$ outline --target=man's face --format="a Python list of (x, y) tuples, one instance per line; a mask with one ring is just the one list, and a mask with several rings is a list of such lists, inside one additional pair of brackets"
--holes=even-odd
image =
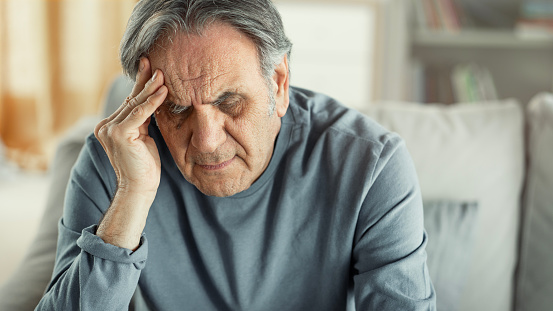
[[(285, 60), (278, 66), (269, 86), (261, 73), (256, 47), (248, 37), (226, 24), (214, 24), (204, 31), (202, 36), (183, 34), (177, 34), (157, 47), (149, 57), (153, 71), (159, 68), (163, 73), (168, 92), (167, 98), (156, 114), (158, 126), (177, 165), (186, 179), (207, 195), (220, 196), (229, 196), (247, 189), (265, 170), (272, 156), (275, 139), (280, 129), (280, 119), (286, 112), (288, 105), (288, 66)], [(270, 91), (276, 104), (274, 113), (270, 113)]]

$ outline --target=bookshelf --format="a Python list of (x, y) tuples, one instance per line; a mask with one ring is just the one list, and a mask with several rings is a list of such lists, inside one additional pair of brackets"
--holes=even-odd
[[(421, 6), (417, 7), (413, 1), (426, 1), (424, 0), (412, 0), (408, 6), (409, 11), (407, 53), (407, 63), (412, 64), (404, 89), (404, 96), (409, 100), (432, 102), (440, 102), (441, 96), (428, 96), (427, 72), (453, 70), (458, 64), (475, 64), (490, 71), (499, 98), (515, 98), (525, 105), (538, 92), (553, 91), (553, 33), (535, 33), (525, 28), (523, 32), (518, 29), (517, 22), (521, 17), (521, 5), (524, 0), (481, 1), (469, 0), (442, 0), (445, 2), (454, 2), (472, 8), (462, 13), (470, 20), (467, 26), (453, 27), (454, 22), (444, 23), (440, 28), (429, 22), (421, 21)], [(412, 68), (423, 68), (426, 75), (412, 72)], [(442, 79), (446, 76), (442, 73), (437, 79)], [(478, 17), (472, 18), (469, 14), (473, 14)], [(427, 0), (436, 2), (441, 0)], [(442, 15), (441, 22), (445, 22)], [(445, 24), (451, 25), (445, 28)]]
[(412, 37), (412, 45), (423, 47), (438, 47), (477, 48), (496, 48), (529, 49), (553, 49), (553, 37), (549, 38), (542, 37), (538, 38), (527, 38), (518, 35), (511, 30), (494, 30), (484, 29), (482, 30), (466, 30), (456, 33), (447, 33), (440, 31), (432, 31), (418, 30), (413, 32)]

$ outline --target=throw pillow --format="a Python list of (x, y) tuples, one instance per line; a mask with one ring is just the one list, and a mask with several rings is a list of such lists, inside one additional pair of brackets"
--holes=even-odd
[(429, 273), (434, 285), (437, 297), (437, 310), (450, 311), (460, 310), (460, 304), (461, 294), (466, 283), (466, 278), (471, 259), (474, 242), (474, 226), (478, 209), (478, 204), (474, 202), (448, 201), (426, 201), (424, 205), (424, 222), (428, 237), (427, 252), (427, 262)]

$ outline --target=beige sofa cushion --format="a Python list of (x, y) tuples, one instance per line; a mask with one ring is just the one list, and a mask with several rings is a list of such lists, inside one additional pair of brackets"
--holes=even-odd
[(523, 222), (519, 273), (517, 293), (517, 310), (524, 311), (541, 311), (552, 310), (553, 306), (553, 94), (542, 93), (534, 97), (527, 108), (528, 140), (528, 173), (524, 199)]
[(409, 103), (380, 103), (369, 108), (364, 112), (389, 129), (398, 133), (404, 138), (415, 163), (424, 200), (456, 200), (477, 202), (479, 206), (478, 217), (474, 228), (476, 237), (473, 252), (467, 274), (467, 280), (460, 299), (460, 310), (481, 311), (502, 311), (511, 310), (514, 286), (514, 277), (517, 260), (517, 250), (520, 197), (524, 177), (523, 110), (514, 99), (500, 102), (493, 102), (450, 106), (424, 105)]

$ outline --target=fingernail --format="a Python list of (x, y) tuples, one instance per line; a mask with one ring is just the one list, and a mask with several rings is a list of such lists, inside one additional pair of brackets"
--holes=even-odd
[(139, 68), (140, 73), (143, 69), (144, 69), (145, 65), (143, 61), (142, 60), (141, 58), (139, 62), (140, 63)]
[(156, 70), (153, 75), (152, 77), (152, 81), (155, 81), (156, 77), (157, 77), (158, 71)]

